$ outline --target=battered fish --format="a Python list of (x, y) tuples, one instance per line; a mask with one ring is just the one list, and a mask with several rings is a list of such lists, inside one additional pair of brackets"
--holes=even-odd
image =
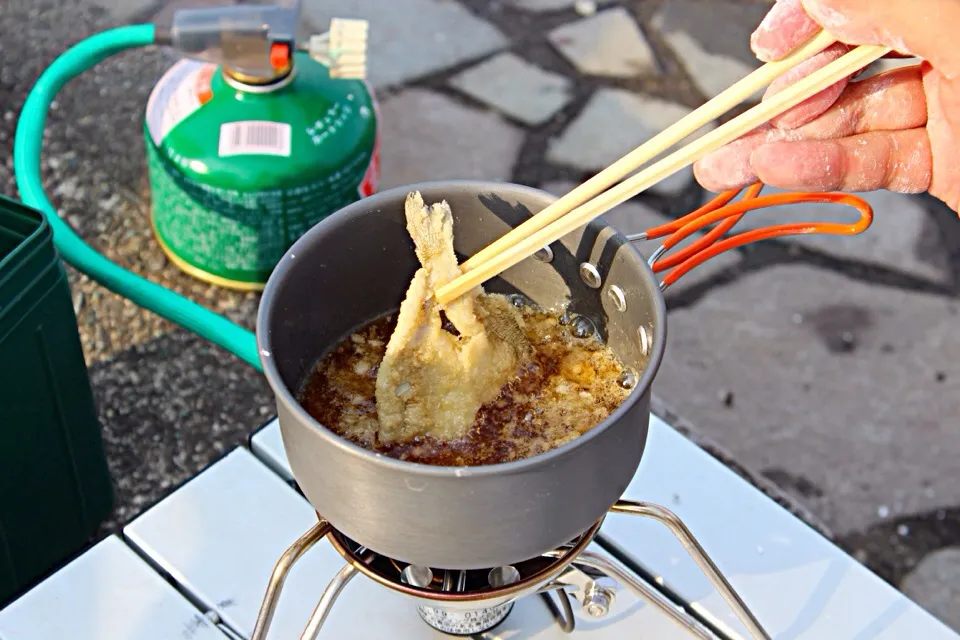
[[(445, 201), (426, 206), (419, 192), (408, 194), (405, 206), (407, 229), (413, 240), (421, 267), (415, 275), (400, 308), (396, 328), (389, 341), (377, 374), (376, 399), (379, 427), (377, 438), (383, 444), (408, 441), (418, 436), (430, 436), (442, 441), (455, 440), (468, 434), (482, 405), (495, 399), (503, 386), (513, 378), (521, 361), (531, 350), (521, 326), (522, 317), (503, 296), (487, 296), (480, 286), (442, 309), (434, 299), (434, 291), (461, 275), (453, 244), (453, 221), (451, 209)], [(441, 309), (459, 335), (442, 328)]]

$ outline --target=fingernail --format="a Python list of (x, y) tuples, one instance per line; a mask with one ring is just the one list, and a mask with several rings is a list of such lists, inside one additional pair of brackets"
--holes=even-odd
[(779, 0), (770, 10), (751, 36), (751, 47), (757, 58), (764, 62), (772, 62), (783, 58), (807, 40), (819, 30), (819, 26), (806, 14), (800, 0)]
[(730, 189), (741, 188), (757, 181), (756, 176), (751, 173), (742, 175), (731, 175), (715, 171), (709, 167), (705, 168), (703, 160), (694, 164), (694, 176), (698, 184), (706, 190), (715, 193), (719, 193)]
[(721, 191), (749, 184), (756, 181), (756, 175), (749, 161), (749, 153), (744, 153), (743, 150), (729, 147), (725, 147), (706, 156), (696, 163), (694, 170), (697, 181), (705, 188), (712, 191)]
[(783, 17), (785, 2), (781, 0), (771, 8), (751, 36), (750, 41), (751, 47), (757, 58), (764, 62), (773, 62), (784, 54), (783, 35), (778, 33), (779, 23), (783, 21)]

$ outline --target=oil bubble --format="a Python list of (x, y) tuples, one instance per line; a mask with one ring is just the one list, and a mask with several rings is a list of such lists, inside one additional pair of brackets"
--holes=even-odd
[(572, 321), (572, 332), (575, 337), (580, 338), (588, 338), (596, 334), (596, 329), (592, 322), (588, 319), (579, 315)]
[(638, 376), (633, 371), (625, 370), (620, 375), (617, 381), (620, 386), (625, 389), (632, 389), (638, 384)]

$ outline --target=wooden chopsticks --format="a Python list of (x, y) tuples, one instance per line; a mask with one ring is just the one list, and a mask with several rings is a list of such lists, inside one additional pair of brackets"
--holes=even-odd
[(435, 296), (439, 304), (447, 304), (479, 285), (632, 197), (752, 130), (887, 54), (892, 49), (879, 46), (861, 46), (682, 148), (609, 189), (616, 181), (637, 170), (645, 163), (739, 104), (781, 75), (836, 42), (829, 34), (824, 31), (783, 60), (765, 65), (544, 209), (479, 252), (462, 265), (464, 274), (436, 291)]

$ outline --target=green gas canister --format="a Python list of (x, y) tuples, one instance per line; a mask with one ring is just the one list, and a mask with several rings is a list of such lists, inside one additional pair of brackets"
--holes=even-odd
[[(335, 77), (329, 67), (308, 54), (273, 40), (267, 53), (269, 62), (251, 68), (190, 58), (179, 61), (158, 81), (145, 107), (144, 134), (152, 198), (151, 212), (153, 231), (166, 256), (181, 270), (203, 281), (238, 290), (261, 290), (281, 256), (302, 234), (326, 216), (375, 191), (379, 180), (379, 106), (366, 80)], [(180, 37), (184, 48), (191, 46), (188, 30)]]

